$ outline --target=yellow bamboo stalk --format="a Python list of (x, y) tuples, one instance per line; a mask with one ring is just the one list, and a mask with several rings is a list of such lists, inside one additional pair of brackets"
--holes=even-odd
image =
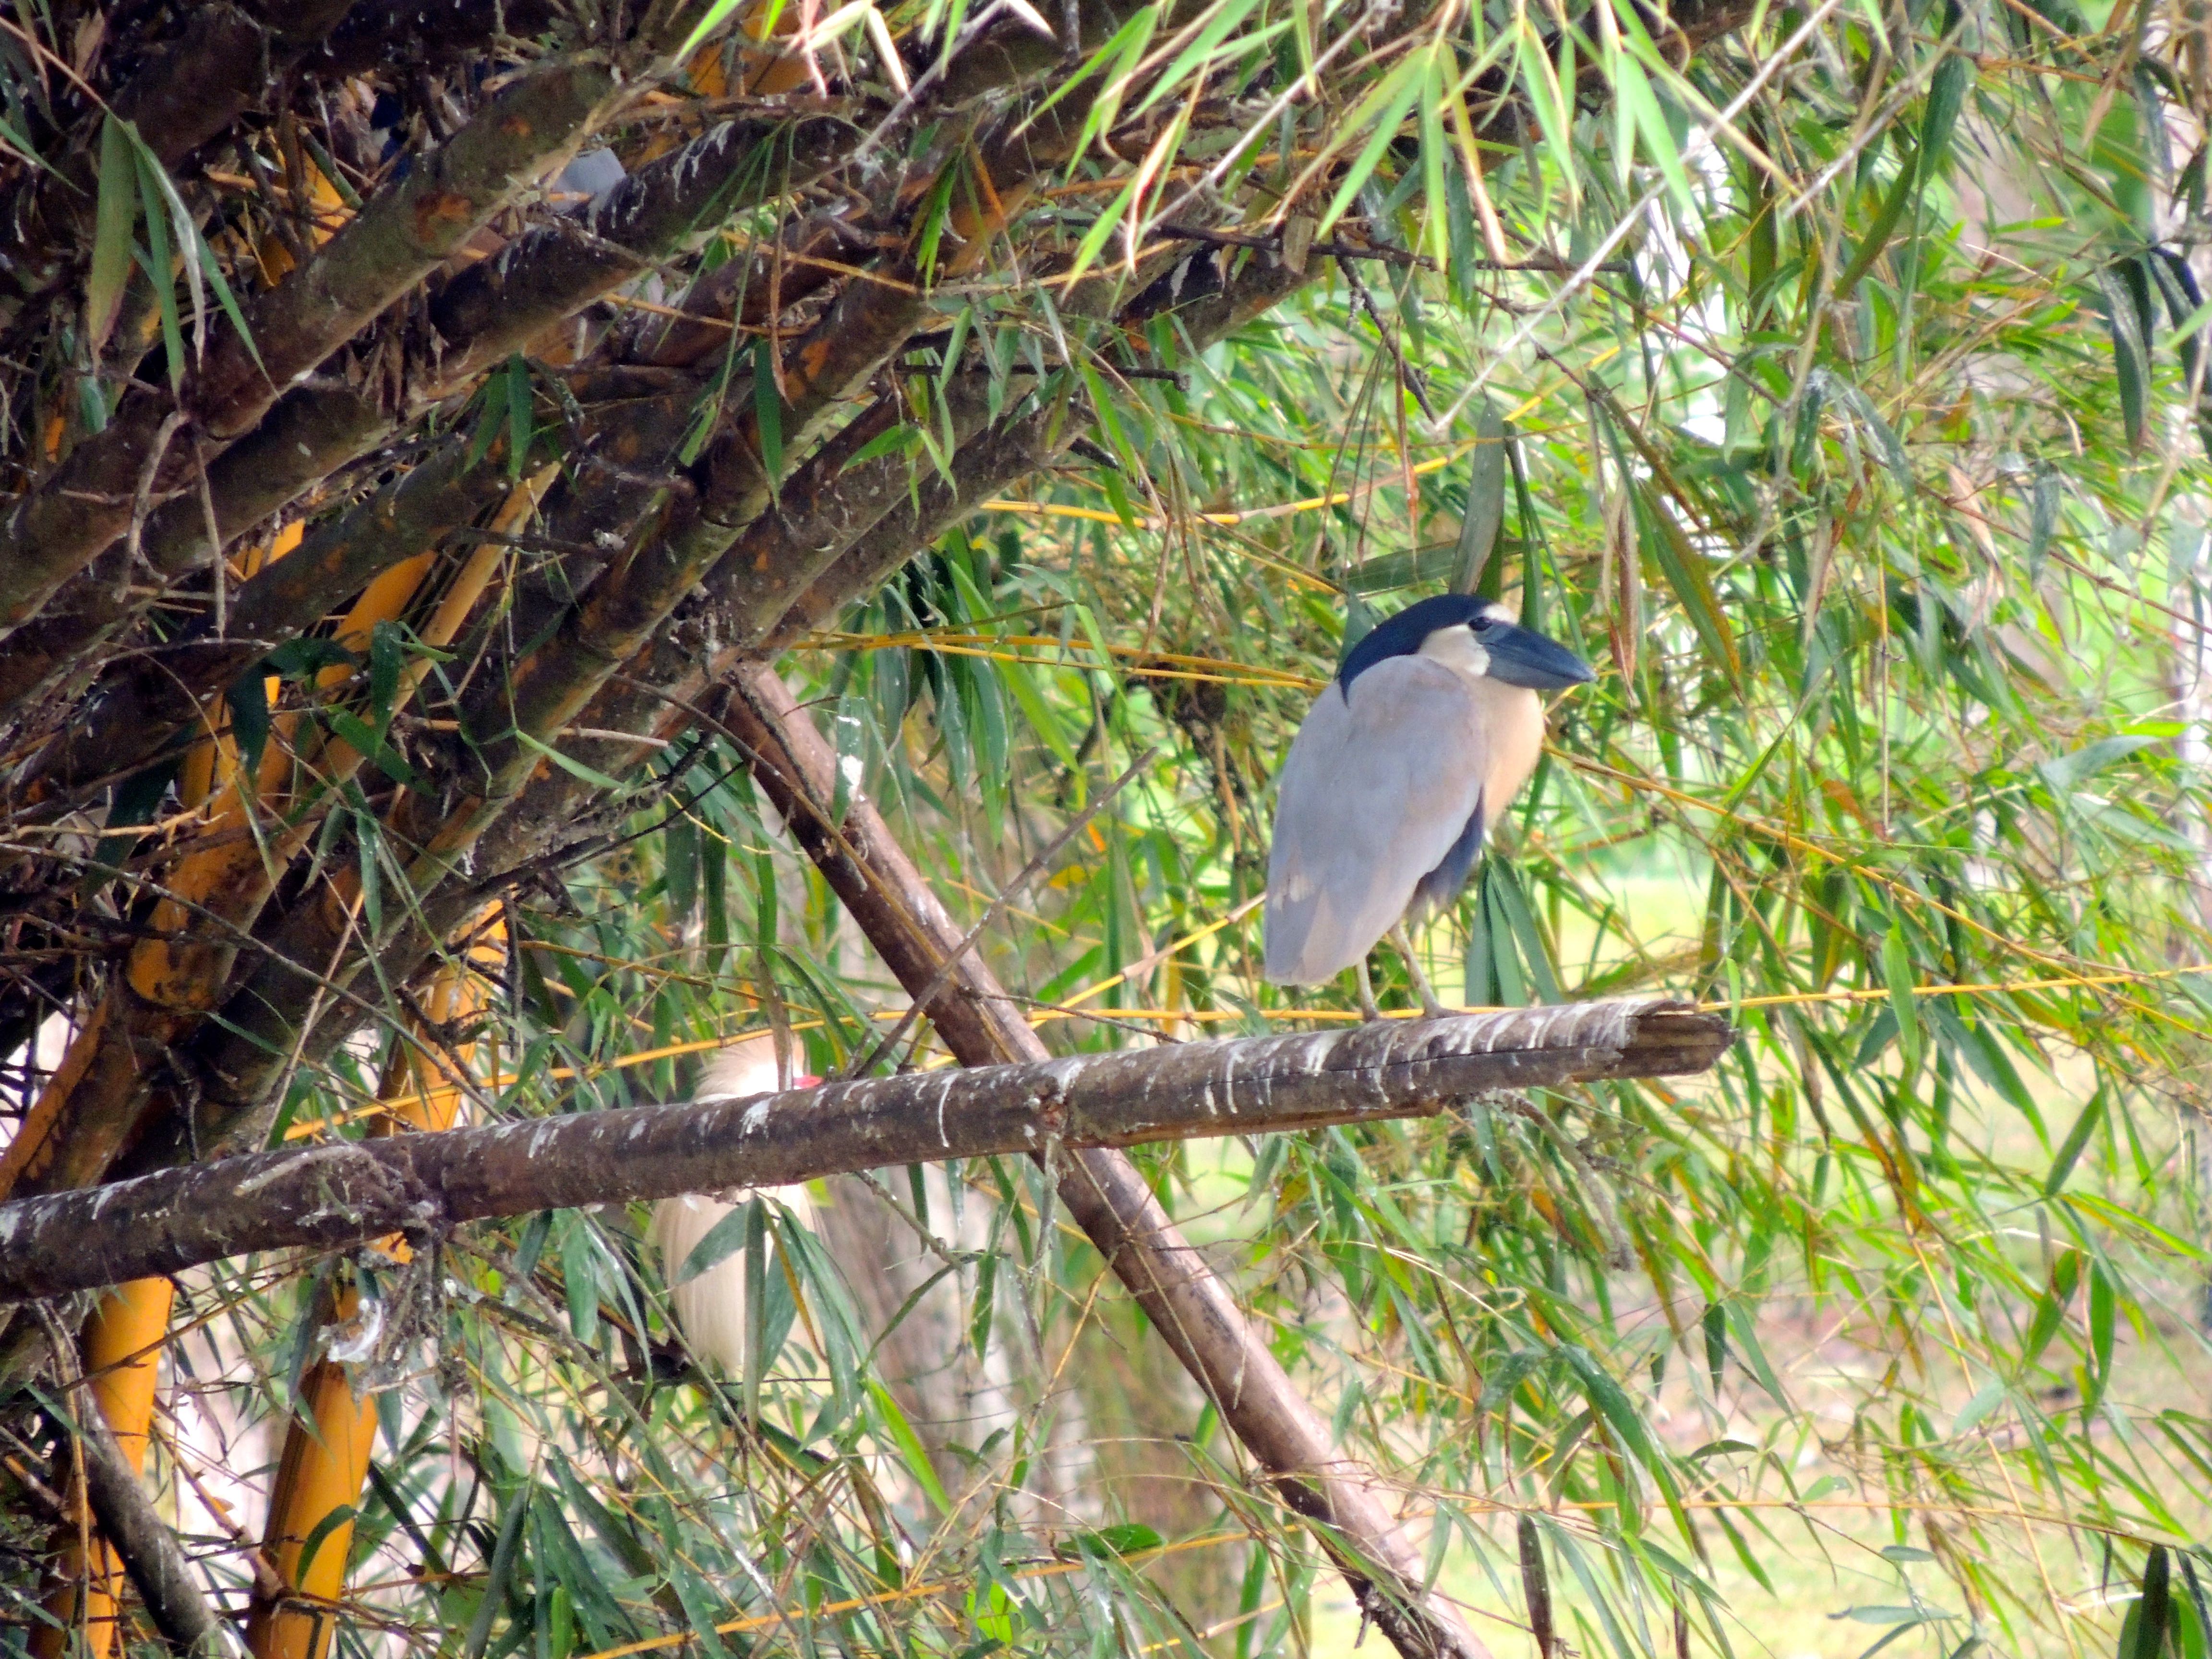
[[(158, 1374), (158, 1358), (174, 1296), (172, 1280), (161, 1278), (131, 1281), (103, 1296), (88, 1328), (82, 1355), (93, 1401), (108, 1422), (131, 1467), (143, 1470)], [(123, 1568), (112, 1548), (92, 1530), (82, 1481), (72, 1476), (68, 1499), (78, 1528), (65, 1550), (58, 1581), (45, 1604), (57, 1623), (34, 1627), (29, 1646), (34, 1659), (62, 1659), (73, 1632), (81, 1633), (84, 1659), (106, 1659), (114, 1647)]]
[[(259, 907), (303, 830), (264, 845), (246, 835), (182, 860), (153, 919), (155, 936), (136, 945), (121, 975), (72, 1042), (63, 1063), (0, 1162), (0, 1196), (28, 1173), (49, 1188), (96, 1180), (137, 1116), (141, 1044), (170, 1042), (213, 1004), (235, 957), (235, 933), (208, 928), (208, 917), (243, 925)], [(320, 1371), (303, 1392), (312, 1432), (297, 1424), (277, 1483), (297, 1510), (321, 1516), (359, 1497), (374, 1422), (362, 1425), (341, 1370), (333, 1389)], [(159, 1279), (105, 1297), (87, 1325), (86, 1368), (101, 1370), (118, 1353), (149, 1355), (123, 1394), (95, 1394), (118, 1441), (142, 1458), (150, 1424), (154, 1355), (167, 1324), (172, 1285)], [(277, 721), (251, 780), (244, 777), (219, 707), (179, 773), (180, 797), (193, 809), (221, 793), (210, 830), (240, 830), (285, 793), (298, 717)], [(63, 1644), (70, 1628), (85, 1629), (89, 1659), (105, 1659), (114, 1636), (117, 1563), (82, 1517), (46, 1606), (59, 1622), (40, 1637)], [(364, 647), (379, 623), (397, 620), (418, 592), (434, 563), (428, 551), (383, 574), (359, 597), (337, 634), (350, 649)], [(450, 643), (496, 572), (501, 548), (487, 543), (471, 554), (423, 635), (434, 646)], [(509, 532), (532, 511), (558, 470), (549, 467), (512, 491), (494, 526)], [(416, 1127), (443, 1127), (459, 1104), (457, 1090), (430, 1091), (416, 1081)], [(350, 1528), (305, 1563), (309, 1596), (331, 1572), (343, 1575)], [(290, 552), (302, 539), (295, 525), (246, 553), (241, 577)], [(301, 1532), (280, 1568), (288, 1584), (297, 1582), (307, 1531)], [(341, 744), (344, 754), (325, 753), (324, 768), (350, 771), (362, 758)], [(319, 689), (329, 690), (353, 672), (339, 664), (319, 675)], [(400, 690), (403, 701), (419, 685), (423, 670), (415, 665)], [(319, 1651), (313, 1616), (302, 1616), (309, 1628), (301, 1652)], [(59, 1645), (35, 1659), (59, 1659)]]
[[(303, 1375), (300, 1392), (304, 1409), (288, 1431), (264, 1539), (264, 1553), (287, 1591), (282, 1600), (257, 1595), (250, 1613), (246, 1639), (255, 1659), (325, 1659), (343, 1597), (354, 1528), (349, 1519), (326, 1525), (329, 1517), (357, 1504), (374, 1450), (377, 1419), (373, 1400), (356, 1400), (343, 1365), (325, 1358)], [(369, 1124), (370, 1133), (448, 1128), (458, 1116), (462, 1093), (410, 1048), (396, 1054), (380, 1086), (381, 1112)], [(441, 647), (456, 638), (506, 556), (498, 543), (487, 541), (474, 549), (419, 635), (428, 644)], [(425, 1000), (428, 1021), (441, 1024), (467, 1017), (480, 1008), (485, 979), (463, 962), (441, 969)], [(374, 586), (340, 630), (341, 641), (359, 649), (381, 617), (368, 610), (373, 595), (394, 615), (412, 596), (429, 566), (427, 554), (410, 580), (392, 571), (380, 597)], [(517, 485), (492, 520), (495, 532), (509, 534), (528, 517), (559, 472), (556, 465)], [(351, 745), (334, 738), (315, 759), (325, 781), (351, 773), (364, 759)], [(358, 1292), (349, 1285), (331, 1296), (324, 1317), (341, 1323), (358, 1315)], [(471, 949), (470, 958), (498, 958), (506, 936), (501, 923)], [(420, 661), (409, 665), (395, 697), (395, 708), (410, 699), (428, 670)], [(381, 1247), (404, 1261), (410, 1253), (405, 1241), (394, 1237)], [(333, 685), (351, 672), (340, 664), (324, 672)], [(474, 1044), (457, 1057), (464, 1066), (474, 1058)], [(311, 1555), (306, 1544), (322, 1533)]]
[[(0, 1160), (0, 1198), (29, 1176), (47, 1190), (97, 1180), (131, 1125), (132, 1106), (141, 1085), (137, 1039), (166, 1043), (178, 1033), (163, 1011), (200, 1012), (189, 990), (189, 973), (210, 971), (206, 945), (189, 946), (151, 938), (136, 945), (121, 976), (73, 1040), (64, 1059)], [(184, 757), (179, 778), (179, 799), (189, 811), (218, 799), (210, 830), (244, 825), (249, 802), (221, 704), (204, 720), (205, 734)], [(171, 894), (157, 908), (152, 926), (162, 933), (198, 930), (202, 911), (222, 912), (222, 887), (243, 859), (258, 855), (249, 837), (236, 845), (185, 858), (168, 882)], [(243, 556), (246, 568), (257, 569), (291, 551), (301, 541), (301, 526), (291, 525)], [(284, 761), (277, 744), (268, 744), (251, 787), (255, 793), (274, 784)], [(236, 946), (226, 939), (221, 945), (224, 973)]]
[[(367, 1477), (378, 1425), (374, 1398), (356, 1399), (343, 1364), (325, 1358), (312, 1366), (301, 1380), (303, 1410), (289, 1431), (272, 1497), (264, 1552), (287, 1591), (281, 1601), (257, 1595), (250, 1613), (246, 1640), (255, 1659), (325, 1659), (343, 1594), (354, 1528), (350, 1518), (326, 1525), (328, 1517), (356, 1505)], [(458, 1117), (461, 1091), (443, 1080), (411, 1049), (400, 1050), (379, 1088), (385, 1110), (368, 1126), (372, 1133), (447, 1129)], [(440, 1024), (466, 1017), (480, 1008), (485, 979), (463, 963), (441, 969), (424, 1001), (429, 1019)], [(358, 1293), (350, 1285), (332, 1295), (324, 1312), (326, 1322), (343, 1322), (359, 1314)], [(495, 926), (471, 951), (471, 957), (497, 957), (504, 939), (503, 926)], [(410, 1254), (404, 1240), (392, 1237), (380, 1247), (404, 1261)], [(459, 1056), (464, 1064), (474, 1057), (471, 1044)], [(306, 1547), (320, 1532), (312, 1556)]]
[[(94, 1400), (133, 1468), (143, 1469), (157, 1379), (158, 1355), (173, 1301), (173, 1284), (165, 1277), (128, 1283), (101, 1298), (85, 1325), (82, 1352)], [(127, 1081), (114, 1077), (118, 1068), (136, 1073), (136, 1058), (126, 1030), (131, 1010), (112, 993), (101, 1000), (0, 1164), (0, 1192), (4, 1192), (26, 1170), (48, 1168), (59, 1155), (57, 1131), (67, 1116), (64, 1109), (91, 1080), (96, 1091), (110, 1097), (127, 1091)], [(121, 1568), (112, 1547), (94, 1534), (81, 1483), (73, 1481), (70, 1496), (78, 1534), (69, 1543), (45, 1606), (57, 1622), (33, 1632), (33, 1659), (60, 1659), (72, 1631), (82, 1631), (85, 1659), (104, 1659), (113, 1648)], [(218, 774), (234, 769), (234, 751), (217, 722), (210, 722), (207, 738), (187, 756), (179, 776), (180, 799), (189, 810), (204, 806)], [(300, 527), (294, 525), (247, 556), (255, 568), (283, 556), (301, 543)], [(125, 980), (143, 970), (137, 960), (143, 943), (126, 968)]]
[[(352, 217), (352, 210), (334, 185), (311, 158), (302, 157), (309, 245), (319, 248)], [(273, 232), (265, 232), (253, 240), (252, 250), (258, 264), (264, 287), (273, 287), (294, 269), (295, 262), (290, 252)]]

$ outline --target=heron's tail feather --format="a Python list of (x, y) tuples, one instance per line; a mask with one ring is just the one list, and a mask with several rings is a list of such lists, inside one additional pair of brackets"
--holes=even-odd
[(1265, 977), (1273, 983), (1298, 985), (1323, 982), (1363, 959), (1386, 923), (1366, 931), (1360, 925), (1362, 918), (1341, 916), (1318, 892), (1287, 890), (1279, 895), (1271, 891), (1265, 915)]

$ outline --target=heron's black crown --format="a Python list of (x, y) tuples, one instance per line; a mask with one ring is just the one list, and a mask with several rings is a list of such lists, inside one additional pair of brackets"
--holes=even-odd
[(1491, 676), (1510, 684), (1551, 690), (1587, 682), (1595, 677), (1586, 663), (1554, 641), (1519, 626), (1508, 609), (1497, 602), (1462, 594), (1444, 594), (1421, 600), (1377, 625), (1358, 641), (1342, 662), (1337, 678), (1345, 696), (1358, 675), (1389, 657), (1418, 654), (1429, 637), (1438, 630), (1465, 625), (1489, 658)]
[(1491, 610), (1500, 618), (1505, 618), (1504, 609), (1494, 602), (1462, 594), (1443, 594), (1421, 600), (1379, 623), (1359, 640), (1342, 662), (1337, 678), (1346, 694), (1358, 674), (1390, 657), (1417, 654), (1430, 634), (1438, 629), (1463, 624), (1474, 626)]

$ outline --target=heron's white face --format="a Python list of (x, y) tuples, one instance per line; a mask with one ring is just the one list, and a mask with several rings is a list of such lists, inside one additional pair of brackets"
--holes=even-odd
[(1489, 665), (1488, 653), (1476, 641), (1469, 626), (1457, 624), (1431, 631), (1420, 646), (1419, 654), (1441, 661), (1455, 671), (1472, 678), (1486, 678)]

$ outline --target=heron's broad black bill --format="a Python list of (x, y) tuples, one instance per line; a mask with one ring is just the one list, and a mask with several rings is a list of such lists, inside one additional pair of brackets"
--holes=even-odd
[(1481, 643), (1487, 655), (1486, 675), (1506, 684), (1541, 691), (1555, 690), (1593, 681), (1595, 677), (1590, 666), (1573, 652), (1548, 637), (1516, 624), (1498, 624), (1482, 634)]

